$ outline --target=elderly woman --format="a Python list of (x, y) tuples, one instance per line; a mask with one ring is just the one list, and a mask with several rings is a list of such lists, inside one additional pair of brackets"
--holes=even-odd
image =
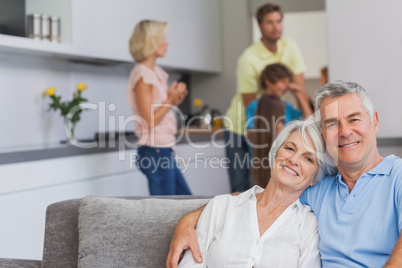
[(190, 251), (186, 251), (179, 267), (281, 267), (321, 267), (320, 253), (318, 248), (319, 240), (316, 217), (309, 207), (300, 203), (299, 197), (307, 187), (311, 186), (318, 182), (325, 174), (334, 172), (333, 166), (328, 164), (332, 161), (326, 154), (320, 153), (325, 151), (325, 147), (319, 131), (314, 123), (306, 121), (294, 121), (286, 125), (273, 144), (269, 153), (269, 160), (272, 172), (272, 176), (265, 190), (259, 186), (255, 186), (247, 191), (237, 196), (223, 195), (215, 197), (207, 204), (198, 221), (196, 229), (197, 236), (204, 263), (196, 263)]
[(148, 20), (143, 20), (136, 25), (130, 40), (130, 52), (137, 63), (130, 74), (127, 97), (136, 119), (135, 133), (138, 137), (138, 155), (137, 164), (139, 168), (146, 176), (148, 180), (150, 195), (188, 195), (192, 193), (186, 183), (184, 178), (175, 161), (172, 147), (175, 145), (177, 126), (176, 117), (171, 108), (180, 104), (187, 94), (186, 85), (182, 83), (175, 83), (168, 89), (167, 83), (169, 75), (156, 65), (156, 59), (165, 56), (168, 43), (165, 38), (167, 30), (167, 23)]

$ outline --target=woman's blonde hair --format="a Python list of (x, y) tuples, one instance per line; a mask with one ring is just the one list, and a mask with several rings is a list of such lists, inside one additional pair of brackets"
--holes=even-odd
[(142, 62), (150, 56), (156, 51), (159, 42), (166, 34), (168, 26), (167, 22), (162, 22), (150, 20), (143, 20), (136, 24), (133, 32), (129, 42), (130, 53), (136, 62)]

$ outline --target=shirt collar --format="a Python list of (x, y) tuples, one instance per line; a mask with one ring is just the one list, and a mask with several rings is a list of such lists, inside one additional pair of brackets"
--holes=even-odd
[(167, 73), (161, 68), (159, 66), (155, 65), (155, 71), (156, 73), (162, 81), (167, 81), (169, 77)]
[[(395, 155), (390, 155), (386, 157), (385, 157), (379, 164), (372, 169), (363, 174), (362, 176), (365, 174), (370, 174), (374, 176), (377, 175), (389, 175), (394, 165), (394, 162), (400, 158), (395, 156)], [(338, 173), (336, 177), (340, 183), (342, 181), (342, 177), (338, 170)]]
[(256, 200), (256, 194), (263, 192), (264, 190), (263, 188), (257, 185), (255, 185), (255, 186), (244, 192), (239, 195), (238, 206), (242, 205), (243, 204), (249, 200), (251, 198), (255, 200)]
[(394, 165), (394, 162), (400, 157), (396, 157), (395, 155), (390, 155), (386, 157), (379, 163), (379, 164), (369, 171), (367, 173), (374, 175), (381, 174), (385, 175), (389, 175)]
[[(255, 186), (246, 191), (239, 195), (238, 206), (240, 206), (242, 205), (250, 199), (252, 199), (256, 201), (256, 194), (260, 193), (264, 191), (264, 188), (261, 187), (257, 185), (255, 185)], [(300, 202), (298, 198), (296, 201), (292, 203), (289, 207), (294, 206), (301, 207), (303, 206), (301, 202)]]
[(167, 81), (169, 77), (169, 75), (161, 68), (157, 65), (154, 65), (154, 68), (150, 68), (144, 64), (142, 63), (137, 63), (139, 64), (149, 72), (153, 72), (159, 79), (163, 81)]
[(283, 42), (280, 38), (277, 42), (277, 49), (276, 53), (274, 53), (267, 49), (261, 39), (256, 44), (256, 46), (259, 56), (264, 59), (267, 58), (278, 55), (282, 50), (283, 46)]

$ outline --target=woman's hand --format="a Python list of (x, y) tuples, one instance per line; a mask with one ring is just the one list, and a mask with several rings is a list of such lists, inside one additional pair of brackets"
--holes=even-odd
[(134, 89), (137, 104), (138, 106), (139, 114), (145, 121), (147, 129), (152, 129), (160, 123), (166, 114), (166, 113), (170, 111), (173, 105), (175, 106), (180, 104), (184, 99), (187, 94), (186, 84), (174, 82), (169, 91), (168, 92), (168, 97), (163, 104), (163, 105), (154, 110), (151, 108), (153, 103), (152, 90), (152, 86), (148, 84), (144, 83), (143, 79), (141, 78), (136, 85)]
[(168, 92), (168, 99), (172, 104), (173, 105), (177, 106), (181, 104), (188, 93), (187, 89), (186, 88), (186, 84), (182, 82), (176, 83), (178, 82), (174, 82), (170, 88)]

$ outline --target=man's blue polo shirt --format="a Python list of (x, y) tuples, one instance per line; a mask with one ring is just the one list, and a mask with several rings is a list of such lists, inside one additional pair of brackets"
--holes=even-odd
[(399, 237), (402, 226), (402, 160), (391, 154), (370, 171), (366, 172), (358, 179), (354, 188), (350, 193), (340, 174), (324, 177), (322, 182), (305, 190), (300, 199), (302, 203), (308, 204), (315, 213), (318, 219), (320, 239), (320, 250), (323, 267), (382, 267), (388, 259)]

